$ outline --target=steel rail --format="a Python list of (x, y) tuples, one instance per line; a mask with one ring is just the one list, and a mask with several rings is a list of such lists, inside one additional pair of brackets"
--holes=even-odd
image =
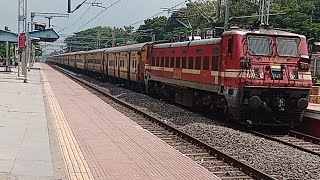
[[(300, 150), (314, 155), (320, 156), (320, 153), (318, 152), (316, 152), (310, 149), (305, 148), (302, 146), (297, 145), (292, 143), (288, 141), (282, 140), (270, 135), (265, 134), (260, 132), (255, 131), (251, 131), (249, 132), (260, 137), (283, 144)], [(320, 142), (319, 138), (312, 137), (307, 135), (307, 136), (304, 135), (306, 134), (299, 133), (295, 131), (291, 131), (285, 135), (289, 135), (291, 137), (296, 137), (298, 139), (305, 140), (302, 138), (298, 138), (298, 136), (301, 137), (305, 137), (307, 139), (308, 136), (308, 138), (309, 139), (313, 139), (317, 140), (315, 142), (318, 142), (318, 143), (315, 143), (315, 145), (319, 144), (319, 140)], [(313, 142), (307, 141), (308, 142), (313, 143)], [(291, 135), (296, 134), (293, 136)], [(284, 134), (283, 136), (285, 136)]]
[(300, 139), (303, 139), (309, 141), (313, 143), (318, 144), (320, 145), (320, 138), (316, 137), (306, 134), (296, 131), (292, 130), (290, 130), (289, 133), (290, 136), (294, 136)]
[(149, 119), (152, 122), (178, 135), (184, 139), (200, 146), (207, 150), (211, 155), (216, 156), (223, 160), (225, 162), (231, 165), (240, 169), (252, 177), (259, 179), (266, 180), (276, 180), (276, 178), (257, 169), (226, 154), (210, 145), (174, 127), (170, 125), (165, 123), (157, 118), (138, 109), (134, 107), (126, 102), (111, 95), (103, 88), (88, 82), (78, 77), (76, 77), (75, 73), (71, 73), (63, 68), (55, 66), (50, 66), (61, 72), (70, 78), (90, 88), (91, 88), (118, 103)]

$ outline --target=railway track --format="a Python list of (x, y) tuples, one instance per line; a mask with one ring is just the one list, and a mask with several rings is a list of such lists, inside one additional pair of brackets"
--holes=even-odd
[(230, 156), (198, 139), (168, 124), (153, 116), (148, 114), (117, 98), (109, 94), (104, 88), (88, 82), (78, 77), (73, 73), (56, 66), (51, 66), (54, 68), (91, 90), (110, 105), (114, 107), (145, 129), (188, 157), (207, 169), (220, 178), (226, 180), (260, 179), (269, 180), (273, 180), (277, 178), (267, 174), (252, 167), (244, 162), (233, 156)]
[(254, 131), (252, 131), (250, 132), (261, 137), (274, 141), (287, 145), (300, 150), (303, 151), (316, 155), (320, 156), (320, 138), (318, 138), (302, 133), (295, 131), (291, 130), (287, 133), (282, 135), (268, 135), (260, 132)]

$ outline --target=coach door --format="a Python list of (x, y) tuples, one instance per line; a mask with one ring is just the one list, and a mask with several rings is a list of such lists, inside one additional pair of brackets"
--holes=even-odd
[(88, 58), (87, 60), (88, 56), (86, 53), (84, 56), (84, 69), (87, 70), (88, 62)]
[(115, 53), (115, 77), (120, 77), (120, 54), (119, 53)]
[(221, 88), (220, 92), (223, 93), (224, 89), (225, 89), (224, 86), (228, 86), (229, 76), (230, 72), (231, 74), (234, 73), (230, 71), (226, 68), (228, 63), (232, 60), (233, 42), (233, 36), (231, 35), (227, 35), (222, 37), (222, 41), (221, 56), (219, 66), (219, 84), (221, 84)]

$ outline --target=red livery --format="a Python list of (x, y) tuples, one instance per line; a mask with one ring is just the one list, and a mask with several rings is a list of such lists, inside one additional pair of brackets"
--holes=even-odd
[[(312, 84), (306, 40), (305, 36), (282, 31), (261, 29), (252, 31), (236, 29), (224, 32), (220, 38), (161, 44), (145, 43), (134, 45), (78, 53), (84, 54), (84, 63), (88, 62), (89, 58), (91, 63), (96, 63), (96, 67), (103, 67), (99, 73), (105, 76), (113, 77), (121, 81), (132, 82), (139, 85), (143, 84), (147, 93), (159, 96), (185, 106), (199, 108), (213, 114), (221, 112), (231, 115), (233, 119), (245, 124), (269, 126), (294, 126), (301, 121), (302, 114), (308, 105), (308, 98)], [(77, 68), (78, 59), (74, 57), (76, 53), (53, 56), (53, 61)], [(135, 73), (141, 76), (137, 79), (128, 75), (116, 76), (110, 70), (130, 74), (134, 67)], [(65, 58), (68, 55), (70, 60), (73, 64), (66, 64)], [(99, 58), (94, 60), (94, 52), (99, 53)], [(86, 69), (86, 64), (83, 70), (92, 71), (92, 69)]]

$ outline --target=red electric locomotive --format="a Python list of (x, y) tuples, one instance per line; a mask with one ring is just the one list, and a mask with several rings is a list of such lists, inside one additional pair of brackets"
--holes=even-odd
[(304, 111), (308, 105), (308, 98), (312, 84), (306, 40), (305, 36), (282, 31), (261, 29), (249, 31), (249, 30), (234, 29), (223, 33), (221, 38), (154, 45), (150, 51), (148, 63), (145, 70), (145, 83), (147, 92), (172, 100), (184, 106), (206, 108), (211, 112), (223, 112), (233, 116), (233, 118), (244, 124), (269, 126), (295, 126), (301, 119)]

